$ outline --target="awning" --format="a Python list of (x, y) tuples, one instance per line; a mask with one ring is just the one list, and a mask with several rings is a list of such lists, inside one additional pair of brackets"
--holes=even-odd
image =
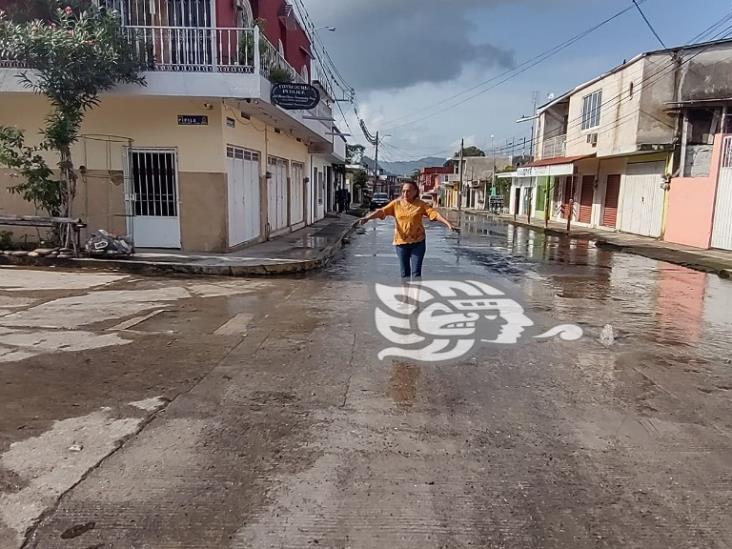
[(532, 177), (572, 175), (574, 172), (574, 163), (580, 160), (594, 157), (595, 153), (590, 155), (585, 155), (566, 157), (557, 157), (535, 161), (517, 169), (516, 174), (517, 177)]

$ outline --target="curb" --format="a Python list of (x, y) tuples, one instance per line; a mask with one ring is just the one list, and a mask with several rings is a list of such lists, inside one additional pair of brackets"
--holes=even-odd
[(73, 269), (86, 268), (96, 270), (111, 270), (146, 275), (168, 275), (175, 274), (191, 276), (215, 276), (238, 277), (292, 275), (319, 269), (328, 265), (337, 252), (342, 248), (350, 235), (355, 229), (355, 223), (346, 229), (334, 242), (323, 249), (315, 259), (291, 261), (285, 260), (280, 263), (252, 265), (200, 265), (184, 263), (159, 262), (131, 259), (108, 259), (78, 258), (60, 259), (56, 258), (0, 255), (0, 265), (8, 265), (46, 267), (57, 267)]
[(729, 279), (731, 274), (730, 269), (723, 266), (713, 259), (700, 258), (693, 254), (684, 251), (661, 248), (618, 244), (601, 238), (596, 238), (594, 241), (597, 247), (608, 248), (618, 251), (638, 255), (652, 259), (678, 265), (695, 270), (708, 273), (715, 274), (724, 279)]
[(656, 260), (674, 264), (698, 271), (715, 274), (724, 279), (732, 279), (732, 269), (713, 259), (707, 259), (685, 251), (666, 248), (649, 246), (627, 245), (613, 242), (594, 232), (582, 231), (568, 233), (563, 229), (540, 227), (524, 222), (490, 214), (485, 214), (478, 212), (470, 211), (470, 213), (491, 217), (514, 225), (529, 228), (547, 234), (568, 238), (584, 239), (594, 242), (597, 247), (611, 248), (617, 251), (641, 256)]

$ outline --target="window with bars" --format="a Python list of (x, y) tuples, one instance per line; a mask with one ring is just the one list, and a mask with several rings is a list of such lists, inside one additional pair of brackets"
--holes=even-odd
[(582, 119), (581, 130), (587, 130), (598, 127), (600, 123), (602, 96), (602, 90), (599, 90), (583, 97)]
[(174, 152), (140, 151), (132, 151), (130, 159), (134, 194), (134, 216), (150, 216), (173, 217), (178, 216), (176, 169)]

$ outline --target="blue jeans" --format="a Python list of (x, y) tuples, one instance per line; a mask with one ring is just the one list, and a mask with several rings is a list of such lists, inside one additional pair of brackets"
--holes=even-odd
[(422, 274), (422, 265), (426, 250), (426, 243), (423, 239), (422, 241), (415, 243), (396, 245), (395, 249), (400, 262), (401, 276), (403, 279), (408, 278), (421, 278)]

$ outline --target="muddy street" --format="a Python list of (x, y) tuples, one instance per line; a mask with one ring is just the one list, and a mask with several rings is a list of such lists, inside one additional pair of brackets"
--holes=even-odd
[[(391, 245), (392, 223), (379, 221), (358, 231), (335, 261), (323, 271), (302, 277), (245, 279), (144, 277), (87, 271), (0, 269), (0, 548), (400, 548), (724, 548), (732, 546), (732, 282), (686, 268), (598, 248), (585, 241), (569, 241), (464, 213), (459, 236), (432, 224), (428, 229), (424, 281), (479, 282), (471, 307), (491, 299), (510, 307), (474, 316), (458, 302), (450, 325), (415, 324), (421, 296), (389, 307), (375, 285), (399, 287), (397, 258)], [(396, 317), (391, 340), (375, 324), (376, 309)], [(441, 361), (440, 353), (460, 349), (459, 339), (468, 342), (460, 355)], [(449, 299), (449, 292), (424, 284), (428, 295)], [(424, 354), (424, 348), (441, 340), (445, 349)], [(556, 327), (578, 336), (562, 338)]]

